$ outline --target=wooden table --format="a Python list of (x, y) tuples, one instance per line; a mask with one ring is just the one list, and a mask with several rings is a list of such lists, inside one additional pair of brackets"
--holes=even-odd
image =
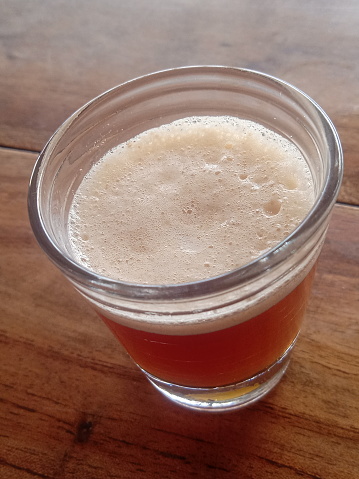
[[(98, 479), (105, 478), (287, 478), (359, 478), (359, 312), (359, 81), (359, 2), (355, 0), (270, 0), (220, 0), (79, 0), (72, 2), (57, 0), (0, 0), (0, 370), (0, 477), (5, 479), (62, 478)], [(344, 181), (320, 260), (308, 313), (289, 370), (279, 386), (262, 401), (242, 411), (212, 415), (191, 412), (171, 404), (152, 388), (97, 317), (56, 270), (37, 246), (28, 222), (26, 204), (28, 179), (38, 153), (54, 130), (77, 108), (99, 93), (130, 78), (156, 70), (190, 64), (223, 64), (257, 69), (290, 81), (313, 97), (330, 114), (341, 136), (346, 162)]]

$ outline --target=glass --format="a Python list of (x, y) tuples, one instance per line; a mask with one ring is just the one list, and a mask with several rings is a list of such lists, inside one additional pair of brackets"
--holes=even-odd
[[(29, 212), (32, 228), (41, 247), (80, 293), (89, 301), (155, 387), (176, 403), (199, 410), (221, 411), (242, 407), (260, 399), (278, 383), (286, 370), (303, 318), (317, 259), (324, 240), (331, 211), (335, 203), (342, 177), (342, 153), (338, 136), (330, 120), (320, 107), (302, 92), (285, 82), (261, 73), (243, 69), (215, 66), (199, 66), (168, 70), (141, 77), (114, 88), (94, 99), (73, 114), (56, 132), (42, 151), (34, 168), (29, 191)], [(141, 285), (112, 280), (88, 270), (74, 260), (67, 233), (68, 213), (75, 193), (85, 174), (108, 150), (144, 131), (184, 117), (229, 115), (255, 121), (289, 139), (298, 147), (308, 162), (313, 178), (316, 203), (301, 224), (281, 243), (249, 264), (216, 277), (191, 283), (172, 285)]]

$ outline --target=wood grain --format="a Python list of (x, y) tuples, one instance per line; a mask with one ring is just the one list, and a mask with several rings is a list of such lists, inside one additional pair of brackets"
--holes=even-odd
[(358, 265), (359, 208), (339, 205), (335, 207), (325, 246), (320, 259), (307, 318), (287, 374), (279, 386), (262, 401), (245, 410), (226, 414), (209, 415), (191, 412), (171, 404), (150, 386), (103, 324), (50, 263), (35, 243), (27, 218), (26, 203), (27, 183), (36, 155), (9, 149), (0, 149), (0, 341), (1, 382), (0, 387), (0, 476), (8, 479), (135, 478), (189, 478), (193, 477), (220, 478), (310, 478), (353, 479), (357, 477), (359, 454), (358, 312), (359, 306)]
[(53, 132), (73, 111), (98, 94), (124, 81), (156, 70), (194, 64), (217, 64), (244, 67), (266, 72), (291, 82), (313, 97), (327, 112), (335, 123), (342, 138), (346, 161), (346, 170), (339, 201), (359, 205), (359, 163), (356, 156), (359, 149), (358, 91), (359, 64), (357, 56), (359, 5), (358, 0), (318, 0), (314, 2), (293, 0), (264, 2), (257, 0), (232, 1), (200, 0), (123, 0), (116, 2), (109, 0), (78, 0), (74, 3), (61, 0), (2, 0), (0, 20), (1, 41), (0, 46), (0, 146), (39, 151)]
[[(359, 2), (355, 0), (273, 0), (269, 3), (258, 0), (150, 0), (76, 0), (0, 0), (0, 478), (9, 479), (201, 478), (216, 479), (356, 479), (359, 475), (359, 190), (358, 39)], [(153, 389), (88, 305), (83, 301), (39, 249), (29, 226), (26, 203), (28, 179), (38, 152), (53, 132), (74, 110), (101, 92), (131, 78), (165, 68), (196, 64), (219, 64), (251, 68), (285, 79), (312, 96), (329, 113), (341, 136), (345, 157), (344, 181), (319, 263), (305, 323), (285, 379), (265, 399), (242, 411), (213, 415), (194, 413), (171, 404)]]

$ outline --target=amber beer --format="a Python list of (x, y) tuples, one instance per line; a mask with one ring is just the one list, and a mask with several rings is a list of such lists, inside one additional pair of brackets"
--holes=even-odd
[(33, 171), (28, 198), (30, 221), (37, 240), (50, 258), (83, 296), (90, 302), (155, 387), (176, 403), (199, 410), (220, 411), (244, 406), (259, 399), (277, 384), (285, 371), (302, 322), (314, 269), (342, 179), (342, 152), (337, 134), (329, 118), (311, 99), (291, 85), (268, 75), (243, 69), (211, 66), (197, 66), (159, 72), (130, 81), (97, 97), (72, 115), (55, 133), (41, 153)]
[(152, 375), (170, 383), (198, 388), (203, 387), (208, 388), (229, 385), (252, 378), (276, 363), (295, 342), (302, 322), (314, 272), (314, 267), (304, 280), (287, 296), (268, 310), (255, 317), (231, 327), (210, 333), (186, 335), (166, 335), (134, 329), (100, 315), (104, 321), (139, 366)]
[[(285, 139), (256, 123), (229, 117), (190, 117), (147, 131), (110, 151), (89, 172), (78, 189), (70, 213), (69, 234), (75, 256), (86, 266), (121, 281), (162, 284), (196, 281), (234, 269), (256, 258), (284, 239), (308, 212), (313, 202), (313, 182), (306, 162), (298, 150)], [(312, 275), (301, 272), (300, 282), (297, 276), (282, 289), (290, 293), (273, 305), (270, 296), (264, 306), (253, 306), (246, 318), (239, 310), (224, 320), (219, 315), (213, 330), (206, 331), (206, 323), (198, 329), (195, 316), (185, 330), (163, 327), (165, 334), (151, 331), (151, 319), (135, 329), (124, 324), (121, 316), (109, 319), (103, 311), (100, 315), (139, 366), (154, 377), (178, 385), (209, 388), (234, 384), (251, 378), (275, 364), (293, 344), (300, 328)]]

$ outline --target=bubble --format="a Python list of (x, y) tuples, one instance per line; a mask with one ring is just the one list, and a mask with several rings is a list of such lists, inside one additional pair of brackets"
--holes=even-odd
[(278, 214), (280, 212), (282, 204), (281, 203), (278, 199), (272, 198), (272, 199), (263, 205), (263, 211), (269, 216), (274, 216)]
[(183, 213), (188, 214), (192, 214), (193, 210), (189, 207), (185, 206), (187, 207), (183, 207), (182, 209)]
[[(230, 155), (224, 155), (221, 160), (222, 161), (228, 162), (232, 162), (234, 161), (234, 157)], [(233, 145), (229, 144), (224, 146), (226, 147), (224, 148), (228, 149), (232, 149), (233, 147)]]
[(260, 172), (262, 173), (256, 173), (253, 177), (253, 182), (257, 184), (258, 185), (262, 185), (269, 181), (268, 175), (264, 172)]
[(283, 185), (286, 189), (291, 190), (295, 190), (299, 187), (297, 178), (293, 177), (286, 177), (282, 182)]

